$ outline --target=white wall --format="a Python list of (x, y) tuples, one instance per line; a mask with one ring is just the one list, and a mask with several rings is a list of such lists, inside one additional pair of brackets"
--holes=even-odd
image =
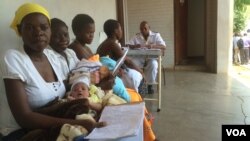
[(217, 0), (207, 0), (206, 3), (206, 36), (206, 51), (205, 49), (206, 55), (206, 64), (209, 72), (213, 72), (216, 73), (217, 69), (217, 65), (216, 61), (217, 51), (216, 52), (217, 44)]
[(11, 22), (14, 17), (15, 12), (20, 5), (27, 2), (34, 2), (40, 4), (46, 8), (49, 12), (52, 18), (56, 17), (61, 19), (66, 22), (69, 27), (71, 41), (73, 41), (74, 37), (71, 27), (71, 22), (73, 18), (76, 14), (83, 13), (88, 14), (95, 20), (96, 26), (96, 30), (94, 39), (92, 44), (90, 45), (94, 53), (99, 44), (99, 35), (102, 30), (103, 32), (103, 24), (106, 20), (111, 18), (116, 19), (116, 0), (0, 0), (0, 36), (1, 50), (0, 55), (2, 56), (6, 50), (10, 48), (14, 48), (22, 45), (21, 39), (18, 38), (13, 30), (9, 28)]
[(228, 72), (232, 66), (232, 51), (231, 46), (232, 48), (233, 27), (233, 6), (234, 2), (233, 0), (221, 1), (223, 0), (218, 0), (217, 11), (218, 9), (217, 26), (217, 73), (228, 73)]
[(130, 38), (139, 32), (139, 26), (140, 22), (144, 20), (148, 21), (151, 27), (152, 31), (159, 32), (165, 41), (167, 47), (165, 55), (162, 60), (163, 62), (164, 67), (170, 68), (173, 69), (174, 65), (174, 23), (173, 4), (173, 0), (124, 0), (127, 5), (127, 18), (128, 22), (127, 27), (126, 26), (128, 32), (127, 34), (128, 38)]
[[(95, 20), (96, 30), (94, 40), (90, 46), (92, 47), (92, 51), (95, 52), (99, 44), (99, 33), (103, 31), (103, 24), (106, 20), (111, 18), (116, 20), (116, 4), (115, 0), (1, 0), (0, 3), (0, 45), (1, 43), (0, 49), (1, 49), (0, 53), (0, 57), (2, 57), (7, 49), (21, 47), (22, 45), (22, 41), (9, 26), (12, 21), (14, 17), (15, 12), (20, 5), (27, 2), (33, 2), (38, 3), (42, 5), (49, 11), (52, 18), (55, 17), (59, 18), (66, 22), (69, 27), (71, 42), (74, 38), (71, 27), (71, 21), (76, 14), (80, 13), (84, 13), (88, 14)], [(2, 78), (0, 81), (0, 100), (5, 92)], [(2, 102), (0, 106), (1, 107)]]

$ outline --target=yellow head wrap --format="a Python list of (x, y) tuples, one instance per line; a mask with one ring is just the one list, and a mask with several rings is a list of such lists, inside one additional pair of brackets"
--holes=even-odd
[(15, 16), (10, 27), (15, 30), (15, 31), (20, 37), (19, 31), (18, 33), (17, 25), (19, 25), (24, 17), (28, 15), (28, 14), (35, 13), (40, 13), (44, 15), (50, 20), (50, 17), (48, 11), (43, 7), (37, 4), (31, 3), (26, 3), (19, 7), (15, 14)]

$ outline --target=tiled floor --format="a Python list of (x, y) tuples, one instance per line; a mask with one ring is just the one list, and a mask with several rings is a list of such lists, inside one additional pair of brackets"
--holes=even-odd
[(149, 101), (146, 102), (147, 107), (155, 117), (154, 125), (153, 128), (159, 140), (164, 141), (221, 141), (221, 124), (250, 124), (250, 82), (248, 83), (248, 87), (232, 77), (225, 74), (215, 74), (199, 72), (181, 72), (166, 72), (166, 86), (162, 85), (162, 108), (160, 112), (156, 112), (158, 103)]

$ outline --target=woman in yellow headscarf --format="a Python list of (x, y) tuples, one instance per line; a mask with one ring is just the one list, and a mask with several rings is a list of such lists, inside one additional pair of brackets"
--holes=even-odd
[(10, 27), (15, 30), (18, 35), (20, 35), (18, 29), (18, 27), (21, 23), (23, 18), (28, 15), (34, 13), (38, 13), (42, 14), (47, 17), (48, 20), (50, 20), (49, 12), (43, 7), (37, 4), (33, 3), (26, 3), (19, 7), (15, 14), (15, 16)]
[[(91, 131), (95, 127), (103, 126), (103, 123), (99, 123), (87, 120), (78, 120), (54, 117), (35, 112), (40, 108), (57, 98), (62, 98), (65, 93), (65, 89), (60, 71), (62, 70), (58, 64), (58, 58), (54, 58), (55, 56), (46, 49), (49, 43), (51, 34), (49, 15), (48, 11), (40, 5), (31, 3), (27, 3), (19, 7), (15, 14), (15, 17), (11, 25), (11, 26), (22, 39), (23, 41), (23, 48), (17, 49), (11, 49), (7, 51), (4, 57), (4, 62), (3, 77), (6, 93), (0, 100), (1, 105), (0, 108), (0, 132), (3, 136), (2, 141), (15, 141), (20, 139), (23, 135), (27, 133), (26, 129), (30, 130), (35, 129), (49, 129), (53, 127), (59, 127), (66, 123), (71, 124), (83, 125), (87, 130)], [(78, 104), (83, 102), (80, 100), (72, 102)], [(70, 108), (70, 105), (66, 106)]]

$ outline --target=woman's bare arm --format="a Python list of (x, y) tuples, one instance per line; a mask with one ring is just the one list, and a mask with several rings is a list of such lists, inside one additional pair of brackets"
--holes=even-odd
[(87, 59), (94, 55), (91, 50), (87, 47), (83, 47), (80, 43), (73, 43), (68, 47), (72, 49), (73, 49), (76, 54), (78, 59), (81, 60), (82, 58)]
[[(123, 51), (122, 50), (118, 45), (114, 44), (112, 50), (114, 53), (113, 52), (115, 60), (117, 60), (123, 56)], [(126, 57), (125, 62), (124, 62), (129, 68), (134, 69), (141, 73), (142, 75), (143, 73), (143, 71), (135, 64), (133, 62), (129, 57)]]

